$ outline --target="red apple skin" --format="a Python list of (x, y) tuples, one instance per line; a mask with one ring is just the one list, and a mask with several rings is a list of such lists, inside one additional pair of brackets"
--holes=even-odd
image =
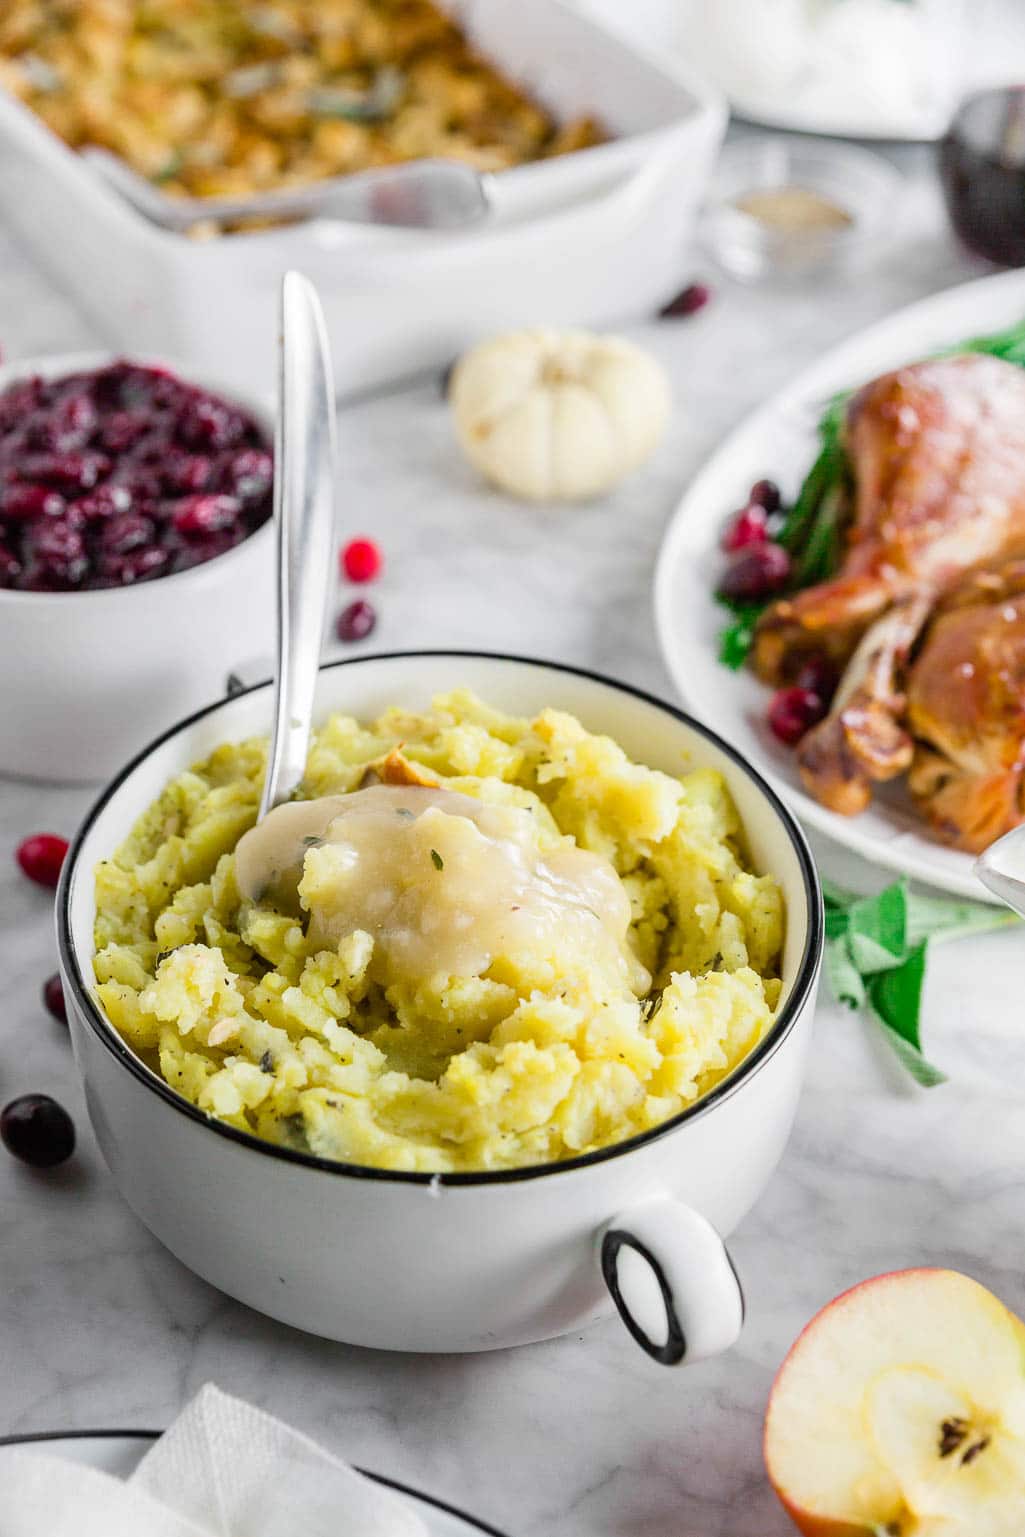
[(848, 1523), (840, 1523), (805, 1512), (792, 1505), (777, 1486), (773, 1484), (774, 1491), (797, 1530), (805, 1537), (874, 1537), (873, 1528), (860, 1525), (855, 1526)]
[(767, 1431), (775, 1393), (806, 1335), (815, 1330), (832, 1311), (855, 1294), (866, 1288), (872, 1288), (896, 1281), (903, 1283), (916, 1276), (927, 1276), (940, 1273), (938, 1267), (916, 1267), (908, 1270), (889, 1272), (866, 1280), (840, 1294), (814, 1315), (791, 1346), (774, 1379), (767, 1404), (763, 1437), (763, 1454), (767, 1473), (774, 1492), (796, 1528), (805, 1537), (873, 1537), (873, 1528), (838, 1521), (806, 1511), (795, 1505), (789, 1496), (775, 1481), (767, 1453)]

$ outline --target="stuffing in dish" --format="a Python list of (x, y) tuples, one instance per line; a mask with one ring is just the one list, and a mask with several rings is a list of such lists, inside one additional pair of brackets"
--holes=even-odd
[(777, 880), (750, 871), (740, 821), (719, 773), (701, 768), (677, 778), (632, 763), (612, 740), (589, 734), (574, 717), (548, 709), (531, 721), (502, 716), (465, 691), (438, 698), (428, 714), (391, 709), (370, 726), (336, 714), (314, 737), (302, 799), (286, 804), (253, 829), (267, 750), (262, 739), (224, 746), (169, 785), (114, 856), (97, 867), (96, 968), (98, 1001), (122, 1036), (172, 1087), (210, 1115), (278, 1144), (351, 1163), (417, 1171), (473, 1171), (547, 1163), (626, 1139), (674, 1116), (730, 1073), (769, 1030), (779, 998), (784, 912)]
[(584, 116), (559, 126), (546, 110), (476, 53), (455, 22), (428, 0), (196, 0), (8, 0), (0, 15), (0, 82), (35, 110), (69, 145), (103, 145), (174, 195), (240, 197), (420, 157), (455, 157), (489, 172), (594, 145), (605, 136), (596, 120)]

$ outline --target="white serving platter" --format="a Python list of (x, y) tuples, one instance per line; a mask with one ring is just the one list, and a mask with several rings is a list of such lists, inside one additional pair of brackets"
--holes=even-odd
[(689, 487), (669, 525), (660, 554), (655, 580), (655, 616), (660, 643), (668, 668), (687, 707), (730, 741), (774, 783), (803, 821), (874, 864), (909, 875), (954, 894), (985, 900), (987, 895), (973, 873), (972, 856), (943, 846), (931, 836), (899, 786), (886, 787), (862, 816), (847, 819), (820, 806), (801, 787), (793, 754), (774, 740), (764, 721), (769, 692), (747, 669), (734, 674), (717, 660), (717, 636), (727, 617), (712, 595), (723, 562), (718, 540), (729, 513), (745, 502), (751, 483), (767, 475), (779, 483), (786, 499), (794, 496), (817, 452), (816, 425), (825, 404), (835, 392), (855, 387), (886, 371), (977, 335), (998, 331), (1025, 318), (1025, 272), (1012, 272), (962, 285), (904, 309), (836, 347), (752, 415), (729, 436)]
[[(126, 1480), (158, 1437), (158, 1431), (104, 1431), (41, 1434), (0, 1439), (0, 1485), (1, 1489), (4, 1447), (34, 1449), (51, 1456), (74, 1462)], [(368, 1477), (390, 1489), (420, 1516), (432, 1537), (479, 1537), (482, 1532), (488, 1537), (504, 1537), (497, 1529), (419, 1491), (376, 1474), (367, 1473)]]

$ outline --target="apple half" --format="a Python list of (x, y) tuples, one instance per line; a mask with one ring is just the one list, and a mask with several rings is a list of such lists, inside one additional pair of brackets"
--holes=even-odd
[(963, 1274), (939, 1269), (916, 1269), (879, 1276), (843, 1294), (817, 1314), (792, 1347), (773, 1384), (765, 1424), (765, 1460), (771, 1484), (797, 1528), (808, 1537), (1025, 1537), (1025, 1325), (990, 1292)]

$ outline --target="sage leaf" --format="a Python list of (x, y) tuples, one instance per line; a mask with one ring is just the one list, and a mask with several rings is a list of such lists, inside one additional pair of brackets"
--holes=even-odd
[(894, 1052), (903, 1067), (921, 1088), (931, 1088), (939, 1086), (948, 1081), (947, 1075), (928, 1060), (919, 1049), (915, 1048), (898, 1034), (883, 1026), (884, 1034), (888, 1044)]
[(834, 939), (846, 936), (849, 926), (849, 918), (847, 913), (839, 909), (827, 907), (824, 914), (825, 933), (827, 939)]
[(841, 940), (827, 944), (825, 955), (825, 969), (832, 993), (837, 1002), (856, 1010), (864, 1009), (867, 999), (867, 993), (863, 979), (851, 957), (846, 944)]
[(888, 970), (901, 964), (907, 956), (907, 894), (903, 881), (886, 888), (877, 897), (854, 900), (848, 911), (848, 941), (854, 962), (863, 974), (870, 975)]
[(985, 904), (928, 897), (909, 892), (907, 896), (907, 933), (909, 945), (914, 945), (927, 938), (934, 941), (958, 938), (1014, 926), (1020, 922), (1017, 916), (1006, 908)]
[(926, 961), (927, 941), (923, 941), (910, 952), (902, 965), (879, 973), (868, 980), (867, 989), (870, 1007), (884, 1029), (889, 1044), (905, 1068), (920, 1086), (933, 1087), (946, 1081), (946, 1075), (923, 1055), (920, 1036), (920, 1011)]
[(924, 977), (927, 945), (924, 940), (911, 952), (900, 966), (882, 972), (867, 979), (866, 987), (871, 1007), (887, 1027), (893, 1030), (916, 1049), (921, 1050), (920, 1031), (920, 1009)]
[(826, 938), (825, 972), (836, 1001), (852, 1009), (868, 1009), (907, 1073), (922, 1087), (933, 1087), (946, 1081), (946, 1075), (925, 1057), (921, 1041), (921, 1004), (929, 943), (1014, 926), (1020, 921), (1013, 914), (989, 905), (918, 895), (901, 879), (873, 897), (862, 897), (830, 882), (823, 882)]

